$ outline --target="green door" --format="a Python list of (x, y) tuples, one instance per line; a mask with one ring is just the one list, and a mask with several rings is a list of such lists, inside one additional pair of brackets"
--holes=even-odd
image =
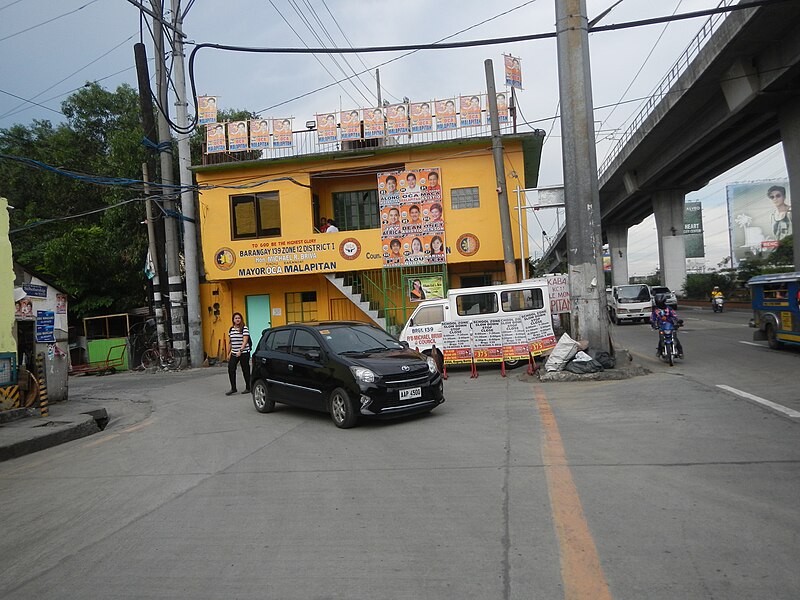
[(253, 296), (246, 296), (246, 323), (251, 334), (254, 348), (260, 339), (263, 330), (271, 327), (271, 320), (270, 295), (255, 295)]

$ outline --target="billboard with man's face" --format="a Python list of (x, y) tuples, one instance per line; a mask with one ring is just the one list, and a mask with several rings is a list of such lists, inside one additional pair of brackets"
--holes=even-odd
[(734, 184), (727, 186), (727, 194), (730, 236), (733, 260), (736, 265), (746, 257), (770, 252), (778, 246), (780, 240), (792, 234), (790, 193), (788, 179)]

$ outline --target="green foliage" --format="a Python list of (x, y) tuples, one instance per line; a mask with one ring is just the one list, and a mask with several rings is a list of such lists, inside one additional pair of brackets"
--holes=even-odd
[(683, 296), (688, 299), (693, 300), (709, 300), (711, 292), (715, 286), (719, 286), (720, 290), (728, 297), (735, 288), (735, 283), (734, 274), (729, 271), (724, 271), (713, 273), (688, 274), (683, 290)]
[[(778, 247), (770, 254), (768, 261), (771, 265), (793, 265), (793, 234), (780, 240)], [(800, 269), (800, 265), (796, 268)]]

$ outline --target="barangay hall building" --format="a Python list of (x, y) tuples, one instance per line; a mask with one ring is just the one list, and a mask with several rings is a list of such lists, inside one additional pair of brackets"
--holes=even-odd
[[(233, 312), (241, 312), (256, 341), (263, 329), (288, 323), (344, 319), (376, 323), (397, 334), (419, 300), (442, 297), (449, 288), (505, 283), (498, 196), (490, 130), (484, 116), (480, 126), (376, 138), (362, 139), (321, 141), (316, 128), (292, 133), (292, 146), (204, 155), (202, 165), (194, 168), (200, 190), (198, 210), (204, 272), (201, 287), (204, 350), (212, 358), (227, 354), (226, 338)], [(528, 256), (526, 218), (520, 228), (516, 189), (536, 188), (544, 131), (514, 134), (510, 124), (501, 125), (509, 209), (518, 274), (521, 256)], [(333, 219), (339, 232), (320, 232), (321, 218)]]

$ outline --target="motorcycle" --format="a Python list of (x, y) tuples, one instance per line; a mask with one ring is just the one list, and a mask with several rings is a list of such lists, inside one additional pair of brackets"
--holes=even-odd
[(679, 319), (675, 325), (669, 320), (659, 321), (658, 329), (661, 340), (661, 347), (660, 358), (666, 362), (668, 362), (670, 366), (674, 366), (675, 359), (683, 357), (679, 354), (675, 340), (677, 330), (684, 322)]
[(724, 300), (723, 296), (719, 296), (712, 299), (712, 307), (714, 312), (723, 312)]

